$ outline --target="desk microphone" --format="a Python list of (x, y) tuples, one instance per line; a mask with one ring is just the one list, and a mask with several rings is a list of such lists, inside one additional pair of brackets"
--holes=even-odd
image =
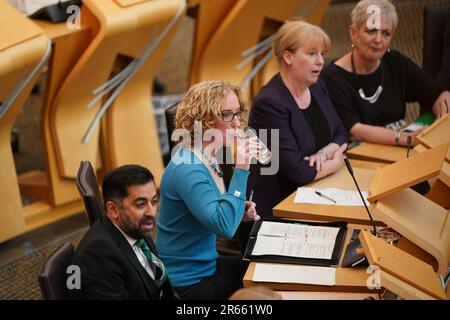
[(373, 229), (372, 233), (373, 233), (376, 237), (377, 233), (374, 221), (370, 212), (366, 204), (366, 202), (361, 192), (358, 184), (355, 178), (353, 170), (349, 160), (346, 156), (344, 159), (344, 161), (348, 171), (350, 174), (357, 188), (359, 194), (370, 219)]
[(407, 140), (407, 154), (406, 156), (408, 159), (410, 150), (412, 143), (412, 136), (410, 135), (408, 135)]

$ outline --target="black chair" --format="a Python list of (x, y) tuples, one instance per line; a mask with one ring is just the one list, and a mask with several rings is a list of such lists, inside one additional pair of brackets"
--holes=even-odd
[[(171, 139), (175, 126), (175, 120), (177, 109), (179, 101), (165, 110), (165, 115), (166, 121), (167, 131), (169, 142), (169, 153), (170, 155), (176, 143)], [(237, 236), (231, 240), (229, 240), (219, 237), (217, 241), (218, 247), (218, 251), (220, 255), (240, 255), (239, 246)], [(224, 180), (225, 186), (227, 190), (233, 173), (233, 165), (222, 164), (220, 165), (224, 175)], [(222, 151), (227, 152), (225, 149)]]
[(60, 300), (69, 298), (69, 291), (66, 284), (67, 278), (67, 268), (71, 263), (74, 253), (74, 246), (69, 242), (65, 242), (47, 257), (43, 262), (39, 271), (38, 280), (39, 286), (44, 300)]
[(97, 220), (101, 217), (106, 215), (105, 214), (102, 197), (98, 186), (97, 179), (95, 175), (93, 167), (89, 161), (81, 161), (79, 169), (77, 175), (76, 179), (77, 185), (78, 190), (83, 200), (88, 220), (90, 226)]
[(175, 142), (171, 139), (175, 126), (175, 120), (177, 109), (179, 102), (179, 101), (174, 104), (165, 110), (165, 117), (166, 121), (167, 131), (169, 146), (169, 153), (170, 155), (175, 145)]

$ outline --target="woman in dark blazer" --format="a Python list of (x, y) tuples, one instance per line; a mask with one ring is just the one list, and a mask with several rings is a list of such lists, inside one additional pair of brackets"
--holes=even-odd
[(274, 175), (262, 175), (260, 171), (253, 179), (254, 200), (260, 216), (271, 216), (273, 207), (284, 199), (299, 187), (333, 173), (339, 170), (342, 165), (348, 139), (346, 132), (329, 98), (327, 90), (323, 82), (318, 79), (324, 63), (323, 54), (330, 49), (330, 41), (328, 37), (320, 27), (309, 24), (303, 21), (294, 20), (287, 22), (281, 27), (273, 44), (274, 52), (279, 62), (280, 73), (276, 74), (261, 90), (253, 102), (250, 118), (250, 126), (257, 130), (268, 129), (270, 138), (272, 129), (279, 129), (279, 135), (278, 146), (271, 144), (271, 137), (267, 142), (273, 153), (273, 157), (279, 157), (279, 171)]

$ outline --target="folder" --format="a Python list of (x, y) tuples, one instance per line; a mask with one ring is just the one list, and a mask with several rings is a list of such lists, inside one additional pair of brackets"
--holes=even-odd
[[(244, 255), (244, 260), (248, 261), (285, 263), (318, 266), (334, 266), (338, 265), (342, 250), (346, 234), (347, 226), (347, 222), (332, 222), (328, 223), (310, 222), (283, 219), (274, 217), (268, 217), (260, 220), (255, 223), (251, 231)], [(316, 258), (297, 257), (280, 254), (255, 254), (254, 250), (258, 239), (261, 235), (259, 232), (264, 222), (277, 222), (288, 225), (300, 225), (318, 227), (332, 227), (337, 228), (337, 235), (335, 239), (331, 257), (330, 259)]]

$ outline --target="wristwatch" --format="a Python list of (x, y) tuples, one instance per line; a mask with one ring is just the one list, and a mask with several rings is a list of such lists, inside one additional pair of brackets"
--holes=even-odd
[(401, 131), (397, 131), (394, 139), (396, 145), (398, 146), (400, 142), (401, 135)]

